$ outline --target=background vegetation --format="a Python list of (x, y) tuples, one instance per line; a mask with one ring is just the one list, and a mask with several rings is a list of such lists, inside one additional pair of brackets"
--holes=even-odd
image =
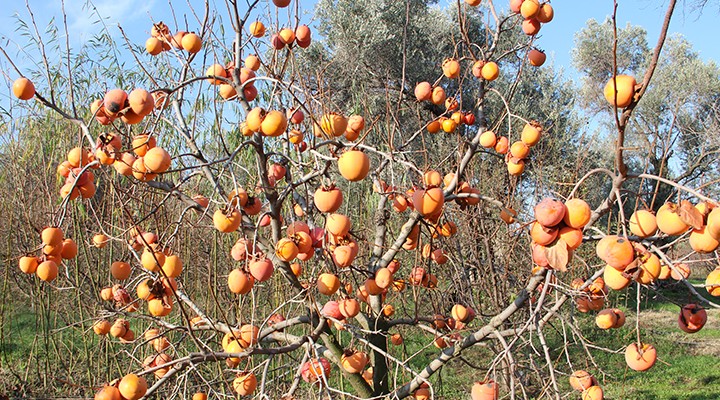
[[(515, 134), (523, 125), (506, 126), (505, 111), (542, 122), (546, 132), (521, 178), (509, 177), (502, 156), (483, 150), (471, 162), (464, 176), (481, 194), (518, 211), (517, 221), (532, 221), (532, 206), (545, 196), (567, 198), (578, 179), (596, 168), (614, 169), (615, 113), (600, 92), (614, 71), (641, 77), (651, 60), (654, 41), (642, 27), (628, 26), (617, 29), (619, 53), (613, 61), (613, 21), (590, 21), (574, 38), (573, 62), (582, 77), (577, 82), (551, 65), (531, 70), (524, 58), (529, 45), (516, 26), (497, 40), (495, 52), (502, 74), (494, 86), (501, 94), (477, 98), (485, 83), (466, 77), (459, 98), (463, 110), (479, 110), (478, 123), (452, 135), (418, 135), (429, 121), (446, 110), (414, 100), (414, 84), (439, 75), (441, 61), (457, 52), (461, 25), (479, 47), (492, 44), (486, 11), (455, 4), (444, 6), (421, 0), (403, 2), (323, 0), (315, 7), (317, 20), (312, 47), (294, 56), (291, 67), (274, 64), (263, 72), (270, 77), (297, 76), (296, 84), (315, 96), (307, 110), (317, 114), (334, 110), (361, 114), (372, 128), (362, 144), (393, 154), (422, 171), (432, 168), (448, 173), (456, 168), (466, 140), (483, 128)], [(238, 237), (219, 234), (204, 213), (186, 213), (185, 206), (163, 192), (109, 172), (99, 175), (97, 196), (90, 200), (69, 203), (65, 233), (80, 243), (80, 254), (60, 271), (62, 276), (52, 286), (17, 271), (17, 258), (35, 249), (40, 231), (53, 219), (60, 203), (56, 166), (83, 137), (78, 127), (37, 102), (14, 103), (0, 114), (0, 256), (3, 265), (0, 286), (0, 397), (42, 397), (91, 396), (99, 386), (137, 368), (147, 350), (143, 341), (128, 345), (92, 334), (93, 321), (118, 312), (99, 297), (100, 288), (114, 284), (108, 265), (119, 259), (130, 260), (122, 232), (138, 221), (167, 241), (187, 264), (181, 280), (183, 291), (211, 317), (234, 324), (269, 315), (281, 303), (287, 315), (303, 312), (279, 275), (247, 296), (236, 297), (227, 291), (226, 277), (235, 264), (228, 251)], [(644, 376), (625, 369), (621, 347), (635, 339), (632, 327), (610, 333), (596, 330), (592, 317), (565, 306), (551, 324), (546, 336), (563, 394), (571, 393), (565, 376), (580, 367), (595, 372), (610, 399), (717, 399), (720, 328), (717, 310), (710, 311), (706, 328), (692, 337), (676, 329), (677, 307), (691, 300), (682, 284), (662, 282), (610, 296), (607, 303), (626, 309), (629, 323), (635, 320), (636, 290), (641, 290), (640, 330), (658, 349), (661, 362)], [(687, 40), (675, 35), (666, 41), (652, 83), (630, 119), (625, 144), (629, 175), (653, 174), (699, 190), (710, 198), (720, 198), (720, 68), (701, 59)], [(388, 294), (400, 318), (448, 314), (453, 304), (464, 303), (478, 311), (479, 327), (515, 299), (527, 282), (532, 266), (529, 235), (520, 223), (505, 224), (496, 205), (481, 202), (478, 206), (456, 208), (449, 214), (463, 236), (442, 244), (452, 255), (450, 265), (439, 269), (413, 252), (402, 253), (402, 265), (424, 264), (439, 276), (438, 290), (409, 289), (413, 295)], [(66, 54), (58, 20), (39, 35), (30, 22), (19, 22), (14, 40), (22, 46), (46, 46), (48, 65), (27, 72), (44, 96), (89, 121), (89, 102), (113, 87), (171, 87), (178, 83), (178, 67), (168, 59), (149, 57), (140, 44), (126, 43), (113, 28), (103, 28), (80, 49)], [(183, 110), (193, 136), (208, 160), (220, 159), (243, 142), (238, 123), (245, 117), (240, 103), (223, 102), (206, 82), (185, 88)], [(431, 378), (437, 398), (467, 398), (471, 383), (488, 375), (508, 386), (506, 361), (490, 367), (503, 348), (498, 342), (475, 346)], [(594, 225), (608, 232), (619, 232), (621, 219), (641, 205), (656, 210), (667, 201), (685, 198), (675, 187), (637, 178), (624, 185), (620, 210), (617, 203)], [(354, 184), (338, 180), (346, 199), (340, 212), (353, 218), (362, 263), (369, 263), (379, 195), (368, 181)], [(175, 172), (162, 178), (163, 182), (184, 182), (184, 193), (212, 193), (212, 186), (197, 172), (198, 160), (183, 156), (191, 152), (171, 119), (159, 118), (153, 128), (173, 158)], [(550, 397), (545, 366), (538, 364), (537, 337), (518, 344), (515, 376), (528, 398)], [(213, 363), (197, 365), (198, 374), (188, 374), (156, 396), (188, 398), (192, 392), (211, 385), (220, 394), (232, 396), (232, 375)], [(404, 335), (406, 343), (388, 350), (417, 372), (438, 355), (430, 332), (402, 327), (391, 329)], [(253, 151), (241, 150), (228, 169), (223, 162), (210, 167), (224, 186), (254, 188), (259, 179)], [(218, 29), (229, 24), (218, 17), (205, 42), (206, 56), (187, 71), (189, 77), (202, 75), (210, 63), (230, 61), (233, 32)], [(568, 291), (573, 278), (588, 278), (601, 266), (592, 245), (579, 249), (556, 289)], [(286, 392), (303, 354), (288, 353), (271, 358), (268, 376), (277, 394)], [(575, 194), (594, 206), (602, 204), (612, 184), (604, 175), (591, 175)], [(418, 182), (417, 173), (396, 162), (383, 171), (382, 180), (405, 190)], [(700, 287), (709, 271), (719, 266), (716, 253), (691, 257), (692, 282)], [(198, 350), (185, 331), (178, 329), (166, 333), (178, 355)], [(279, 98), (291, 103), (270, 81), (257, 83), (263, 102)], [(105, 250), (91, 247), (91, 237), (101, 231), (116, 239)], [(324, 266), (308, 263), (300, 280), (311, 283)], [(532, 310), (528, 309), (504, 324), (503, 329), (520, 327)], [(302, 386), (297, 398), (325, 398), (312, 386)], [(308, 201), (317, 184), (298, 189), (295, 202)], [(222, 335), (201, 331), (202, 340), (217, 349)], [(140, 317), (132, 323), (138, 335), (156, 322)], [(388, 231), (399, 233), (405, 217), (391, 215)], [(358, 288), (364, 275), (345, 272), (342, 279)], [(346, 332), (337, 335), (342, 346), (362, 346)], [(278, 143), (267, 150), (271, 154), (295, 150)], [(165, 321), (182, 326), (187, 321), (177, 312)], [(338, 375), (330, 385), (354, 393)], [(289, 203), (281, 211), (286, 220), (296, 219)], [(400, 385), (414, 376), (396, 371)], [(272, 60), (272, 49), (252, 49)], [(310, 328), (300, 327), (290, 331), (301, 337)], [(134, 287), (142, 279), (140, 274), (124, 285)], [(211, 210), (225, 201), (213, 195)], [(473, 62), (464, 59), (462, 69), (469, 70)], [(680, 243), (677, 255), (689, 251)], [(15, 73), (2, 71), (10, 82)], [(139, 133), (135, 127), (122, 134)]]

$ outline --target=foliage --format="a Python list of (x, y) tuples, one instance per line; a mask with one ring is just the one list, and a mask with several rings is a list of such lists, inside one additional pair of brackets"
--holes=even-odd
[[(711, 270), (718, 265), (711, 246), (720, 227), (710, 210), (716, 207), (718, 70), (713, 62), (703, 62), (686, 41), (676, 36), (649, 48), (644, 28), (592, 21), (577, 35), (574, 60), (583, 77), (580, 88), (554, 66), (533, 67), (527, 60), (540, 39), (524, 33), (529, 21), (498, 3), (440, 5), (420, 0), (406, 2), (323, 0), (317, 5), (311, 43), (281, 39), (301, 35), (299, 8), (271, 4), (232, 2), (187, 9), (179, 27), (148, 20), (149, 42), (135, 43), (99, 22), (100, 33), (73, 52), (54, 23), (40, 34), (32, 16), (18, 18), (18, 54), (8, 54), (4, 75), (31, 77), (34, 100), (13, 102), (5, 114), (0, 159), (6, 172), (0, 175), (4, 270), (0, 300), (0, 392), (22, 397), (90, 396), (106, 384), (128, 389), (117, 381), (134, 373), (148, 380), (148, 397), (189, 398), (197, 391), (217, 397), (249, 396), (299, 398), (446, 396), (466, 397), (474, 381), (494, 380), (509, 397), (537, 398), (571, 396), (566, 377), (582, 367), (592, 371), (610, 396), (656, 392), (660, 365), (644, 380), (624, 371), (621, 353), (628, 342), (652, 341), (664, 360), (688, 363), (671, 340), (663, 340), (643, 312), (655, 298), (669, 299), (673, 320), (687, 301), (715, 308)], [(630, 214), (646, 205), (655, 210), (668, 199), (677, 199), (680, 233), (655, 232), (643, 238), (631, 233)], [(629, 107), (617, 110), (602, 90), (616, 72), (633, 74), (639, 83)], [(608, 332), (596, 329), (593, 310), (618, 305), (628, 314), (625, 327)], [(58, 227), (79, 246), (78, 255), (62, 259), (46, 227)], [(618, 268), (633, 288), (610, 293), (598, 279), (604, 268)], [(672, 284), (658, 276), (685, 266), (708, 288), (697, 288), (685, 277)], [(452, 100), (421, 100), (415, 90), (422, 81)], [(335, 187), (344, 197), (331, 212), (318, 198)], [(199, 53), (177, 36), (183, 29), (197, 32), (203, 45)], [(57, 265), (57, 278), (27, 270), (33, 261)], [(498, 63), (499, 77), (472, 72), (491, 61)], [(116, 88), (149, 90), (128, 103)], [(121, 279), (111, 265), (121, 260), (130, 264), (130, 275)], [(143, 132), (156, 141), (153, 159), (140, 138)], [(491, 132), (511, 149), (481, 143)], [(701, 250), (695, 240), (702, 229), (712, 233)], [(250, 24), (264, 20), (268, 32), (259, 35)], [(26, 72), (17, 59), (30, 58), (35, 69)], [(169, 267), (171, 256), (182, 261), (182, 271)], [(457, 77), (442, 69), (456, 61)], [(89, 149), (94, 158), (82, 161), (81, 148)], [(365, 360), (370, 362), (353, 370), (350, 360)], [(360, 313), (345, 316), (356, 299)], [(108, 336), (98, 321), (114, 323)], [(569, 199), (586, 201), (571, 211)], [(623, 382), (638, 387), (618, 392)], [(624, 254), (629, 262), (611, 267)], [(258, 72), (248, 70), (256, 56)]]

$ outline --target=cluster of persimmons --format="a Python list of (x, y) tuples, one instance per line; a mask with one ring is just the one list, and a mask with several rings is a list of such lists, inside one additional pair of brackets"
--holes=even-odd
[[(352, 232), (352, 218), (338, 212), (343, 202), (343, 191), (333, 183), (319, 184), (312, 197), (312, 204), (323, 217), (324, 226), (298, 219), (285, 226), (285, 236), (273, 244), (272, 254), (266, 254), (254, 239), (243, 233), (229, 251), (232, 258), (240, 263), (226, 277), (229, 291), (240, 296), (250, 293), (255, 283), (270, 280), (278, 262), (286, 263), (298, 279), (303, 275), (301, 263), (323, 253), (334, 267), (300, 283), (309, 291), (331, 298), (320, 305), (319, 313), (338, 329), (344, 329), (348, 320), (356, 317), (372, 295), (385, 296), (389, 290), (401, 292), (409, 285), (431, 289), (437, 287), (439, 278), (423, 266), (413, 266), (405, 277), (400, 276), (401, 263), (396, 259), (368, 275), (355, 291), (334, 272), (351, 266), (361, 250)], [(685, 200), (678, 205), (667, 202), (657, 213), (637, 209), (627, 221), (630, 234), (604, 236), (596, 245), (596, 254), (606, 265), (602, 276), (587, 283), (583, 278), (572, 282), (578, 311), (598, 311), (595, 321), (600, 329), (621, 328), (625, 323), (625, 314), (617, 308), (603, 308), (609, 289), (622, 290), (634, 281), (643, 285), (671, 277), (681, 281), (690, 274), (686, 264), (673, 265), (640, 242), (656, 235), (674, 236), (689, 233), (689, 245), (698, 253), (713, 252), (720, 243), (720, 208), (706, 202), (694, 206)], [(121, 134), (103, 131), (89, 149), (79, 146), (71, 149), (56, 171), (65, 180), (60, 190), (61, 198), (91, 198), (95, 193), (94, 169), (112, 165), (118, 174), (146, 182), (170, 170), (172, 156), (156, 143), (155, 133), (135, 134), (128, 149), (123, 146)], [(151, 317), (164, 318), (171, 312), (184, 262), (153, 233), (134, 227), (124, 243), (138, 253), (143, 273), (150, 276), (136, 285), (136, 300), (120, 282), (101, 289), (100, 297), (116, 310), (137, 313), (143, 300)], [(426, 223), (414, 225), (401, 248), (414, 251), (421, 243), (421, 227), (429, 227), (431, 238), (450, 238), (458, 229), (444, 214), (450, 195), (460, 208), (480, 203), (480, 191), (454, 174), (427, 170), (406, 191), (382, 182), (374, 190), (391, 201), (395, 212), (416, 211)], [(564, 202), (547, 197), (534, 207), (534, 219), (529, 225), (533, 262), (539, 267), (564, 272), (574, 250), (584, 242), (583, 231), (593, 212), (583, 199), (573, 198)], [(90, 107), (94, 120), (105, 127), (119, 121), (133, 126), (154, 113), (160, 113), (169, 105), (168, 92), (137, 88), (128, 93), (120, 88), (107, 91), (102, 99), (95, 100)], [(475, 125), (475, 113), (461, 110), (461, 104), (440, 85), (442, 78), (459, 79), (462, 57), (449, 57), (442, 62), (442, 75), (435, 83), (419, 82), (413, 90), (417, 101), (444, 107), (444, 114), (426, 125), (429, 133), (455, 132), (459, 125)], [(239, 129), (244, 136), (283, 137), (302, 152), (309, 147), (302, 127), (305, 123), (305, 106), (267, 110), (258, 106), (251, 109)], [(41, 231), (41, 247), (19, 259), (20, 270), (48, 282), (55, 280), (62, 260), (74, 258), (79, 250), (74, 240), (64, 237), (60, 227), (48, 227)], [(257, 99), (256, 74), (263, 65), (260, 56), (249, 54), (238, 69), (233, 62), (210, 65), (202, 79), (216, 86), (222, 99), (252, 101)], [(221, 233), (238, 232), (245, 217), (259, 216), (258, 227), (268, 226), (272, 220), (257, 192), (236, 185), (226, 200), (212, 215), (214, 227)], [(522, 175), (531, 149), (543, 136), (542, 124), (527, 120), (516, 142), (488, 130), (479, 135), (479, 145), (504, 155), (509, 175)], [(364, 117), (327, 111), (309, 123), (317, 139), (357, 141), (365, 129)], [(183, 31), (173, 33), (161, 22), (153, 25), (145, 49), (154, 56), (173, 48), (195, 54), (203, 48), (201, 36)], [(434, 314), (435, 346), (443, 349), (462, 339), (458, 331), (473, 321), (476, 312), (468, 305), (455, 303), (449, 316)], [(252, 324), (240, 324), (225, 334), (221, 343), (227, 366), (236, 369), (244, 359), (237, 355), (258, 344), (260, 328)], [(549, 3), (536, 0), (510, 0), (510, 9), (522, 17), (521, 28), (529, 36), (537, 35), (542, 23), (551, 22), (554, 12)], [(155, 351), (141, 364), (159, 380), (167, 374), (173, 359), (168, 338), (158, 329), (150, 328), (142, 336)], [(363, 181), (370, 173), (371, 159), (363, 150), (350, 143), (344, 151), (338, 150), (336, 166), (339, 175), (349, 182)], [(94, 398), (136, 400), (145, 395), (149, 385), (143, 376), (131, 373), (103, 387)], [(605, 98), (614, 107), (623, 108), (633, 103), (639, 86), (633, 77), (618, 74), (605, 85)], [(311, 45), (311, 29), (302, 24), (295, 29), (283, 28), (269, 37), (273, 50)], [(372, 382), (372, 369), (367, 352), (349, 347), (339, 360), (342, 369)], [(633, 343), (626, 347), (625, 359), (630, 368), (641, 372), (652, 367), (658, 355), (650, 343)], [(92, 327), (95, 334), (111, 336), (126, 344), (137, 340), (128, 320), (119, 317), (113, 322), (99, 318)], [(305, 382), (326, 384), (332, 368), (329, 360), (319, 357), (304, 362), (299, 371)], [(604, 397), (595, 377), (579, 369), (570, 376), (570, 385), (582, 393), (583, 400), (598, 400)], [(701, 329), (708, 318), (704, 309), (695, 303), (683, 306), (678, 319), (679, 328), (691, 334)], [(469, 73), (488, 84), (500, 76), (499, 64), (491, 60), (474, 60)], [(231, 384), (240, 396), (253, 394), (259, 381), (252, 371), (240, 370)], [(488, 379), (474, 384), (470, 392), (473, 400), (489, 400), (498, 398), (498, 384)], [(272, 188), (288, 177), (287, 164), (272, 161), (262, 181)], [(449, 258), (437, 240), (418, 249), (423, 258), (442, 266)], [(34, 84), (25, 77), (14, 81), (13, 94), (24, 101), (36, 96)], [(134, 271), (129, 261), (119, 260), (110, 264), (112, 278), (126, 282)], [(720, 268), (707, 275), (708, 293), (720, 297)], [(532, 47), (527, 54), (530, 65), (542, 66), (546, 54)], [(266, 27), (258, 20), (249, 25), (249, 34), (256, 39), (266, 36)], [(102, 248), (112, 239), (101, 233), (92, 238), (93, 247)], [(424, 384), (412, 394), (417, 399), (429, 398), (429, 388)], [(203, 210), (209, 207), (209, 201), (203, 194), (192, 197)], [(382, 315), (390, 318), (395, 311), (391, 304), (383, 304)], [(394, 346), (404, 343), (400, 333), (387, 336)], [(209, 323), (200, 316), (190, 320), (194, 328)], [(270, 325), (286, 320), (281, 314), (268, 317)], [(291, 0), (272, 0), (276, 7), (287, 7)], [(506, 223), (514, 222), (515, 214), (504, 210)], [(295, 217), (303, 218), (303, 208), (295, 206)], [(469, 6), (478, 6), (481, 0), (465, 0)], [(205, 393), (195, 393), (194, 400), (205, 400)], [(237, 81), (243, 90), (239, 97)]]

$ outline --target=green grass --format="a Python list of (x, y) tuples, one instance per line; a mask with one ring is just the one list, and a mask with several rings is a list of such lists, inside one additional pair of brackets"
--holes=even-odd
[(717, 365), (718, 359), (713, 356), (699, 356), (689, 357), (681, 352), (674, 352), (669, 347), (670, 343), (655, 342), (661, 346), (657, 349), (664, 355), (662, 362), (646, 372), (641, 373), (630, 370), (616, 362), (607, 364), (607, 372), (613, 372), (620, 378), (616, 380), (606, 380), (604, 384), (607, 399), (629, 399), (688, 400), (710, 400), (720, 398), (720, 369)]
[[(720, 325), (720, 310), (708, 310), (708, 323), (700, 332), (693, 334), (682, 332), (677, 325), (677, 319), (679, 308), (675, 303), (688, 301), (687, 296), (664, 291), (667, 301), (652, 300), (642, 305), (640, 317), (640, 336), (642, 341), (653, 344), (657, 350), (659, 359), (653, 368), (645, 372), (636, 372), (626, 367), (623, 351), (616, 354), (599, 351), (592, 352), (596, 362), (603, 371), (599, 371), (590, 366), (586, 367), (599, 379), (605, 393), (605, 399), (712, 400), (720, 398)], [(624, 328), (616, 330), (602, 331), (594, 327), (593, 315), (584, 315), (579, 318), (589, 341), (597, 346), (617, 350), (636, 340), (634, 312), (626, 310), (627, 322)], [(578, 360), (582, 356), (579, 347), (572, 350)]]
[[(581, 346), (572, 343), (568, 346), (575, 369), (586, 369), (598, 378), (608, 400), (648, 399), (669, 400), (715, 400), (720, 398), (720, 311), (716, 310), (709, 311), (708, 323), (700, 332), (691, 335), (680, 331), (676, 322), (678, 307), (672, 303), (652, 300), (652, 307), (643, 306), (640, 326), (642, 340), (651, 343), (657, 348), (660, 359), (652, 369), (644, 373), (627, 370), (622, 352), (614, 354), (595, 349), (590, 350), (599, 369), (588, 360)], [(484, 379), (484, 370), (495, 356), (487, 347), (476, 346), (465, 351), (462, 358), (451, 361), (430, 379), (438, 399), (468, 399), (471, 382)], [(36, 318), (32, 310), (6, 309), (3, 324), (4, 339), (0, 347), (2, 362), (0, 370), (7, 379), (7, 367), (13, 365), (12, 370), (22, 373), (21, 366), (25, 364), (35, 336)], [(628, 305), (626, 326), (618, 330), (602, 331), (594, 327), (594, 314), (576, 315), (586, 339), (595, 346), (618, 350), (635, 340), (633, 304)], [(438, 355), (439, 350), (430, 344), (432, 335), (415, 330), (401, 329), (405, 340), (403, 346), (389, 346), (391, 354), (401, 360), (408, 360), (407, 366), (418, 372)], [(554, 334), (552, 328), (546, 329), (547, 339), (553, 351), (551, 356), (558, 361), (557, 368), (560, 372), (557, 380), (566, 399), (580, 399), (579, 394), (572, 393), (565, 375), (572, 370), (564, 363), (565, 358), (559, 351), (564, 345), (562, 336)], [(515, 352), (516, 359), (526, 365), (526, 348)], [(413, 376), (406, 372), (397, 377), (398, 384), (406, 382)], [(332, 386), (340, 387), (340, 375), (336, 371), (332, 375)], [(343, 334), (342, 344), (346, 346), (351, 343), (349, 335)], [(347, 391), (350, 385), (345, 382), (343, 386)], [(538, 363), (544, 362), (541, 357), (536, 359)]]
[[(590, 362), (579, 344), (570, 344), (569, 349), (574, 368), (588, 370), (599, 379), (607, 400), (655, 399), (660, 400), (716, 400), (720, 398), (720, 310), (708, 310), (708, 323), (700, 332), (693, 334), (683, 333), (677, 326), (678, 305), (672, 303), (688, 301), (686, 292), (679, 288), (675, 294), (673, 289), (663, 291), (665, 298), (643, 301), (641, 308), (640, 330), (642, 340), (653, 344), (658, 349), (659, 361), (647, 372), (636, 372), (625, 367), (623, 347), (635, 340), (634, 301), (627, 300), (628, 307), (621, 307), (627, 312), (627, 324), (619, 330), (602, 331), (594, 325), (594, 313), (575, 315), (586, 338), (593, 346), (615, 350), (620, 353), (610, 353), (596, 349), (590, 350), (599, 369)], [(484, 378), (484, 370), (475, 368), (456, 358), (430, 379), (440, 399), (468, 399), (471, 382)], [(419, 350), (418, 355), (407, 364), (418, 371), (439, 353), (435, 347), (425, 347), (432, 337), (422, 334), (410, 336), (405, 334), (405, 347), (407, 355)], [(568, 374), (571, 370), (564, 362), (565, 358), (559, 351), (564, 345), (562, 336), (553, 335), (553, 329), (546, 329), (547, 340), (554, 351), (550, 355), (557, 361), (556, 368), (562, 373)], [(494, 355), (487, 348), (475, 347), (463, 353), (464, 359), (481, 368), (486, 368)], [(565, 375), (559, 375), (558, 382), (562, 393), (569, 399), (580, 399), (580, 394), (573, 394)], [(520, 361), (525, 361), (523, 351), (517, 351), (514, 356)], [(543, 358), (539, 357), (536, 362), (543, 363)], [(616, 298), (611, 304), (619, 303)], [(634, 294), (627, 293), (634, 300)]]
[(3, 337), (0, 343), (0, 356), (3, 362), (12, 363), (25, 361), (35, 339), (36, 323), (36, 315), (30, 311), (6, 310), (7, 314), (3, 318), (2, 323)]

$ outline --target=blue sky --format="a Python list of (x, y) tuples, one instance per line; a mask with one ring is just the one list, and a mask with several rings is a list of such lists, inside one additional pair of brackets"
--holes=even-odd
[[(555, 11), (555, 17), (552, 23), (543, 26), (538, 45), (545, 50), (557, 66), (561, 66), (568, 70), (572, 68), (570, 51), (575, 43), (569, 38), (574, 38), (574, 33), (581, 29), (589, 19), (604, 20), (613, 14), (613, 0), (556, 0), (551, 2)], [(717, 6), (707, 7), (703, 12), (693, 11), (681, 4), (692, 1), (680, 1), (671, 20), (670, 33), (681, 33), (691, 42), (704, 60), (720, 61), (720, 49), (713, 38), (709, 36), (711, 26), (717, 24), (717, 18), (720, 14)], [(655, 0), (639, 0), (627, 1), (619, 0), (617, 20), (620, 28), (627, 24), (643, 26), (648, 33), (648, 43), (654, 47), (658, 37), (668, 2)]]
[[(133, 42), (142, 44), (148, 36), (151, 18), (168, 22), (173, 20), (168, 4), (173, 4), (176, 16), (180, 16), (188, 11), (186, 1), (162, 0), (94, 0), (89, 7), (87, 0), (64, 0), (72, 44), (76, 46), (99, 31), (97, 14), (105, 16), (105, 24), (111, 27), (111, 32), (119, 38), (119, 32), (116, 27), (118, 23), (123, 26)], [(574, 33), (583, 27), (588, 19), (603, 20), (612, 13), (613, 0), (554, 0), (555, 18), (553, 22), (544, 26), (537, 44), (547, 52), (550, 61), (574, 75), (571, 64), (570, 52), (574, 44)], [(720, 11), (717, 6), (708, 7), (703, 13), (692, 11), (682, 5), (682, 0), (672, 20), (671, 32), (681, 33), (693, 44), (704, 60), (720, 61), (720, 52), (715, 40), (708, 35), (710, 26), (716, 24)], [(648, 32), (648, 42), (653, 45), (657, 39), (667, 1), (651, 0), (619, 0), (618, 25), (623, 27), (628, 23), (643, 26)], [(27, 21), (27, 10), (22, 2), (15, 2), (9, 7), (5, 7), (0, 16), (0, 42), (14, 58), (20, 50), (14, 41), (24, 42), (15, 31), (17, 25), (13, 14), (18, 13)], [(52, 18), (61, 21), (61, 0), (28, 0), (42, 31)], [(307, 15), (311, 12), (314, 2), (302, 0), (301, 4)], [(222, 13), (226, 12), (224, 0), (211, 0)], [(495, 1), (497, 7), (505, 9), (507, 0)], [(188, 24), (193, 27), (199, 26), (190, 15)], [(189, 0), (194, 4), (202, 10), (202, 1)], [(262, 8), (267, 9), (269, 0), (261, 0)], [(4, 58), (0, 63), (0, 69), (7, 69)], [(32, 63), (25, 60), (24, 65), (32, 69)]]

